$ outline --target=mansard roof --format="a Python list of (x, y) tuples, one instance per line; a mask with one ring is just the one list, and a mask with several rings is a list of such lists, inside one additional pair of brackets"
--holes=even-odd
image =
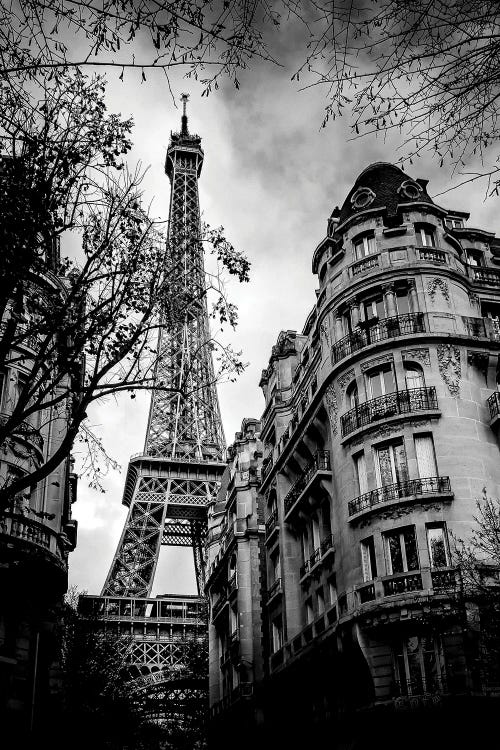
[(388, 215), (395, 215), (399, 204), (418, 203), (427, 203), (435, 205), (426, 190), (428, 180), (414, 179), (397, 166), (389, 163), (377, 162), (364, 169), (356, 180), (340, 210), (339, 225), (353, 217), (366, 211), (374, 211), (385, 208)]

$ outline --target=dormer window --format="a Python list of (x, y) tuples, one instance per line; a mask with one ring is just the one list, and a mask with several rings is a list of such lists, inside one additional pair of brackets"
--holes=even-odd
[(375, 254), (377, 250), (376, 245), (374, 234), (373, 232), (369, 232), (359, 236), (353, 240), (356, 259), (360, 259), (366, 257), (366, 256)]
[(364, 187), (359, 187), (354, 193), (351, 197), (351, 204), (354, 208), (359, 209), (363, 209), (368, 207), (372, 203), (375, 198), (375, 193), (371, 189)]
[(398, 191), (402, 197), (411, 200), (415, 200), (419, 198), (421, 194), (422, 190), (419, 184), (412, 180), (407, 180), (402, 183)]
[(483, 254), (480, 250), (472, 249), (466, 249), (466, 256), (468, 265), (475, 267), (480, 267), (484, 265), (484, 258)]
[(464, 220), (461, 218), (450, 217), (445, 219), (445, 224), (448, 228), (455, 229), (459, 229), (464, 228)]
[(416, 234), (417, 244), (422, 247), (436, 247), (436, 235), (434, 227), (430, 225), (417, 225), (415, 228)]

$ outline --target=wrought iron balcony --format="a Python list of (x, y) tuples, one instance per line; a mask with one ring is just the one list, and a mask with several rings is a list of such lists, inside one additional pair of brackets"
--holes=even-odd
[(498, 270), (490, 268), (481, 267), (479, 268), (473, 268), (473, 275), (474, 281), (500, 287), (500, 273)]
[(393, 416), (410, 413), (438, 409), (436, 391), (434, 387), (425, 387), (405, 390), (384, 395), (357, 405), (341, 417), (341, 426), (342, 438), (359, 428), (367, 426), (373, 422)]
[(301, 474), (292, 486), (284, 499), (285, 516), (288, 514), (311, 480), (318, 471), (330, 471), (330, 457), (328, 451), (318, 451), (307, 465)]
[(278, 526), (278, 512), (276, 507), (272, 512), (270, 516), (267, 520), (265, 526), (265, 535), (266, 541), (268, 540), (274, 531)]
[(490, 412), (490, 416), (492, 420), (497, 419), (500, 415), (500, 392), (496, 391), (488, 399), (488, 404)]
[(422, 478), (389, 484), (363, 494), (348, 503), (348, 508), (349, 516), (353, 516), (359, 513), (370, 509), (375, 506), (387, 503), (396, 500), (418, 495), (441, 494), (451, 494), (451, 486), (449, 476), (436, 476), (434, 477)]
[(273, 465), (273, 455), (271, 452), (264, 460), (262, 464), (261, 473), (261, 480), (263, 483), (270, 472)]
[(384, 595), (387, 596), (395, 595), (423, 590), (422, 576), (419, 570), (414, 572), (408, 572), (401, 574), (396, 574), (383, 580)]
[(282, 590), (281, 587), (281, 578), (277, 578), (269, 588), (267, 592), (266, 599), (268, 603), (278, 594), (280, 594)]
[(382, 319), (375, 323), (375, 324), (364, 329), (359, 328), (341, 339), (332, 347), (332, 354), (333, 362), (336, 363), (371, 344), (398, 336), (424, 332), (425, 330), (423, 313), (410, 313), (403, 315), (395, 316)]
[(299, 574), (301, 579), (305, 576), (320, 562), (331, 552), (334, 551), (333, 536), (330, 534), (322, 540), (319, 547), (313, 550), (313, 552), (300, 568)]

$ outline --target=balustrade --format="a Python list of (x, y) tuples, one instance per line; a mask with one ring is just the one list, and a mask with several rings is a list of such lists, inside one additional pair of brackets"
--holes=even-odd
[(438, 408), (436, 392), (435, 387), (410, 389), (387, 394), (357, 405), (341, 417), (341, 427), (342, 437), (347, 436), (355, 430), (368, 425), (376, 421), (397, 415), (421, 411), (434, 410)]
[(383, 580), (384, 595), (388, 596), (418, 591), (423, 589), (421, 572), (407, 572), (409, 573), (399, 574)]
[(474, 281), (484, 283), (495, 286), (500, 286), (500, 273), (498, 270), (490, 268), (481, 267), (479, 268), (473, 268), (473, 275)]
[(446, 263), (446, 253), (440, 250), (433, 248), (419, 248), (419, 255), (420, 259), (426, 262), (433, 262), (442, 264)]

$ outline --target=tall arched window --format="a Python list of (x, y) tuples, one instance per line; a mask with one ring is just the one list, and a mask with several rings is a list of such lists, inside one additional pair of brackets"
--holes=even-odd
[(359, 402), (359, 398), (358, 389), (356, 381), (350, 384), (346, 392), (347, 401), (349, 408), (354, 408), (358, 406)]

